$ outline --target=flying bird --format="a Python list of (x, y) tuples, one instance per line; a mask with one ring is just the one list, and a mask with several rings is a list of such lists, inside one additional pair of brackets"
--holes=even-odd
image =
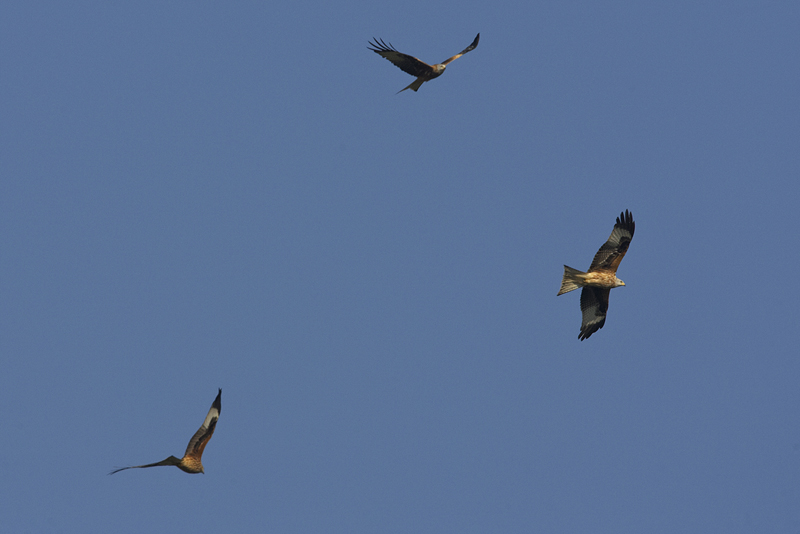
[(387, 45), (384, 41), (373, 38), (373, 42), (369, 43), (372, 48), (368, 48), (390, 61), (403, 71), (418, 78), (398, 93), (410, 89), (416, 92), (424, 82), (434, 79), (442, 74), (448, 64), (476, 48), (479, 41), (480, 34), (477, 35), (473, 42), (466, 48), (462, 51), (439, 64), (429, 65), (423, 62), (417, 58), (397, 51), (391, 44)]
[(616, 223), (608, 240), (597, 252), (588, 271), (585, 273), (564, 265), (564, 273), (560, 290), (558, 296), (582, 287), (580, 302), (582, 313), (582, 321), (579, 339), (584, 340), (603, 327), (605, 322), (608, 307), (610, 288), (625, 286), (624, 282), (616, 277), (616, 272), (621, 261), (627, 251), (635, 230), (635, 224), (631, 213), (627, 210), (616, 219)]
[(123, 470), (134, 468), (146, 468), (158, 466), (175, 466), (188, 473), (204, 473), (201, 457), (207, 444), (214, 432), (217, 421), (221, 412), (221, 388), (208, 413), (203, 424), (194, 435), (191, 439), (182, 458), (178, 458), (171, 456), (160, 462), (144, 465), (124, 467), (108, 473), (113, 474)]

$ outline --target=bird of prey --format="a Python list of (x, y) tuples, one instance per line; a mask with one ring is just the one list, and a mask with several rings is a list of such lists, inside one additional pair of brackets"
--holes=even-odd
[(439, 64), (429, 65), (423, 62), (417, 58), (397, 51), (391, 44), (387, 45), (384, 41), (373, 38), (373, 42), (369, 43), (372, 48), (368, 48), (390, 61), (403, 71), (418, 78), (413, 82), (398, 93), (407, 89), (411, 89), (416, 92), (423, 83), (439, 76), (444, 72), (447, 65), (460, 57), (476, 48), (479, 41), (480, 34), (478, 34), (472, 43), (462, 51)]
[(582, 322), (579, 337), (580, 341), (586, 339), (604, 326), (608, 307), (610, 288), (625, 286), (624, 282), (616, 277), (616, 272), (621, 261), (627, 251), (635, 230), (635, 224), (631, 213), (627, 210), (616, 219), (616, 223), (608, 240), (597, 252), (588, 271), (585, 273), (564, 265), (564, 273), (560, 290), (558, 296), (582, 287), (580, 302), (582, 313)]
[(171, 456), (160, 462), (144, 465), (124, 467), (108, 473), (113, 474), (126, 469), (137, 468), (146, 468), (158, 466), (175, 466), (188, 473), (204, 473), (201, 459), (204, 449), (214, 432), (221, 410), (221, 388), (210, 409), (202, 425), (191, 439), (182, 458), (178, 458)]

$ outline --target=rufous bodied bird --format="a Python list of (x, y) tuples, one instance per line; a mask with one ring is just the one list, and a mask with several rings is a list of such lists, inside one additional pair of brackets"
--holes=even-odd
[(146, 468), (160, 466), (175, 466), (185, 472), (194, 474), (199, 473), (205, 473), (201, 460), (204, 449), (214, 432), (217, 421), (221, 412), (221, 388), (219, 392), (208, 413), (203, 424), (194, 435), (191, 439), (182, 458), (171, 456), (160, 462), (143, 465), (124, 467), (113, 471), (108, 474), (113, 474), (123, 470), (134, 468)]

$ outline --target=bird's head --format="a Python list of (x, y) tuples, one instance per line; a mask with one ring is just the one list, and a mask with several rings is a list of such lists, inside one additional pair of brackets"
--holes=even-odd
[(618, 278), (616, 278), (615, 283), (616, 283), (615, 287), (619, 287), (627, 285), (625, 283), (625, 282)]
[(432, 66), (437, 76), (442, 74), (445, 70), (446, 69), (446, 65), (442, 64), (437, 64)]

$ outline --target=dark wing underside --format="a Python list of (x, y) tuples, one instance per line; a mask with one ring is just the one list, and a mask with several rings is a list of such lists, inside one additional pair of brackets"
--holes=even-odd
[(199, 460), (202, 455), (204, 449), (214, 432), (217, 421), (221, 412), (221, 390), (220, 388), (218, 394), (209, 411), (203, 424), (194, 435), (191, 439), (188, 445), (184, 456), (193, 456)]
[(605, 322), (609, 300), (610, 289), (584, 286), (581, 293), (580, 304), (582, 315), (582, 322), (579, 337), (581, 341), (589, 337), (595, 332), (603, 327)]
[(373, 38), (373, 42), (369, 43), (372, 48), (367, 48), (377, 53), (391, 62), (406, 73), (416, 77), (432, 75), (434, 71), (431, 66), (412, 56), (399, 52), (390, 44), (387, 45), (384, 41)]
[(627, 210), (616, 219), (616, 223), (612, 232), (608, 240), (598, 251), (594, 258), (588, 271), (590, 272), (599, 271), (607, 271), (611, 273), (616, 273), (619, 265), (627, 251), (635, 230), (635, 224), (630, 212)]
[(181, 459), (177, 458), (173, 456), (171, 456), (166, 459), (160, 462), (149, 464), (136, 466), (132, 466), (116, 469), (108, 474), (114, 474), (120, 471), (128, 469), (137, 468), (146, 468), (160, 466), (177, 466), (181, 464)]
[(465, 54), (473, 50), (477, 47), (480, 36), (479, 32), (476, 37), (472, 43), (466, 48), (458, 54), (442, 62), (443, 65), (446, 65)]

